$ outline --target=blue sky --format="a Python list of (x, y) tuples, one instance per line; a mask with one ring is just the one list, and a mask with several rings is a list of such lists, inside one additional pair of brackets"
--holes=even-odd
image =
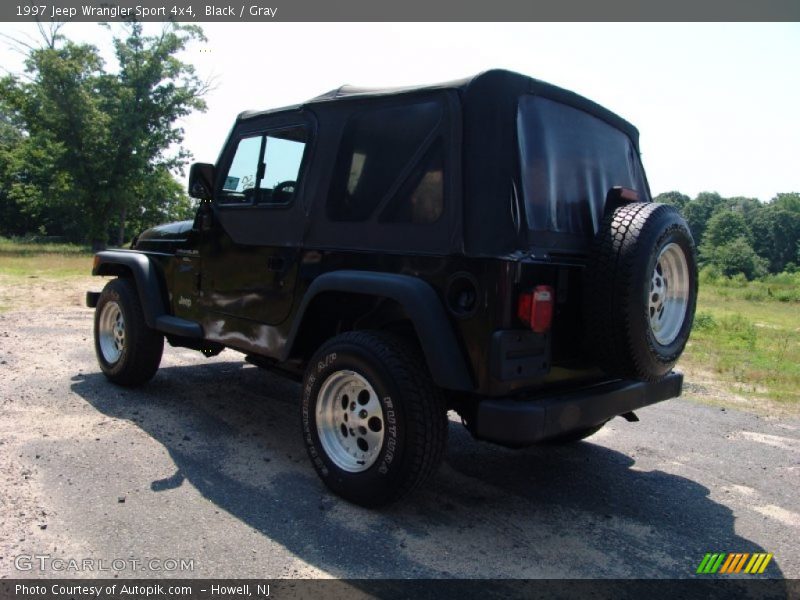
[[(573, 90), (608, 107), (635, 124), (640, 129), (643, 158), (653, 193), (676, 189), (692, 196), (702, 191), (717, 191), (725, 196), (742, 195), (768, 200), (778, 192), (800, 191), (800, 24), (546, 24), (536, 23), (499, 24), (275, 23), (261, 24), (203, 24), (209, 42), (192, 47), (183, 58), (194, 63), (202, 77), (215, 77), (216, 87), (208, 96), (209, 112), (185, 118), (186, 146), (198, 161), (214, 161), (234, 119), (240, 110), (271, 108), (300, 102), (344, 83), (372, 86), (415, 84), (453, 79), (496, 67), (512, 69)], [(107, 48), (108, 33), (95, 24), (68, 24), (63, 33)], [(20, 59), (0, 41), (0, 63), (7, 69), (19, 69)], [(0, 23), (0, 31), (12, 35), (35, 32), (30, 25)]]

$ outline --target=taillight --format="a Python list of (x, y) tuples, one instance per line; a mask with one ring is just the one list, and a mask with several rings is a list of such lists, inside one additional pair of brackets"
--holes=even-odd
[(519, 295), (518, 304), (518, 317), (531, 328), (531, 330), (537, 333), (542, 333), (547, 332), (550, 328), (552, 321), (554, 298), (554, 292), (552, 286), (542, 285), (535, 287), (533, 291), (525, 292)]

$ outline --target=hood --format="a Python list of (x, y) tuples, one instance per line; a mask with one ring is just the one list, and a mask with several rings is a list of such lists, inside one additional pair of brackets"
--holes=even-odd
[(178, 244), (186, 241), (189, 233), (192, 229), (193, 221), (187, 220), (183, 221), (159, 225), (144, 231), (134, 240), (133, 248), (139, 250), (149, 250), (163, 252), (174, 252), (175, 248)]

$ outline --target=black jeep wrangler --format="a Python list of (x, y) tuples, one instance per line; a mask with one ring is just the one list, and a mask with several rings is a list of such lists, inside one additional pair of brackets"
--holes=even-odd
[(171, 345), (196, 349), (209, 356), (231, 347), (255, 365), (303, 380), (300, 410), (302, 433), (314, 468), (329, 488), (354, 503), (375, 507), (405, 495), (433, 473), (444, 452), (448, 428), (447, 410), (455, 411), (475, 438), (515, 447), (546, 441), (565, 442), (586, 438), (616, 415), (636, 420), (633, 410), (681, 394), (682, 375), (672, 371), (692, 328), (697, 288), (695, 245), (686, 224), (673, 207), (652, 202), (639, 154), (637, 129), (617, 115), (576, 94), (516, 73), (497, 70), (441, 85), (401, 89), (340, 88), (295, 107), (240, 114), (216, 164), (194, 164), (190, 172), (189, 194), (201, 201), (195, 220), (147, 229), (127, 249), (97, 253), (92, 274), (115, 277), (101, 293), (88, 293), (87, 304), (96, 308), (94, 338), (100, 368), (112, 382), (133, 387), (151, 379), (158, 368), (165, 338)]

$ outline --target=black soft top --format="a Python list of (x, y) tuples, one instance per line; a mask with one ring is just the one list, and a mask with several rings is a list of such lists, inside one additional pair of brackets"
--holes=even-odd
[(511, 98), (515, 103), (521, 93), (530, 93), (551, 99), (578, 108), (603, 120), (627, 134), (638, 148), (639, 133), (636, 127), (618, 115), (596, 103), (578, 94), (548, 83), (519, 73), (501, 69), (492, 69), (467, 77), (440, 83), (411, 86), (374, 88), (346, 85), (329, 91), (300, 104), (268, 110), (248, 110), (239, 114), (239, 119), (247, 119), (267, 114), (310, 107), (322, 103), (405, 95), (410, 94), (427, 93), (440, 90), (457, 90), (464, 100), (470, 100), (480, 93), (485, 103), (495, 104), (503, 98)]
[[(344, 85), (299, 105), (267, 111), (242, 112), (238, 119), (245, 122), (261, 115), (308, 109), (323, 121), (330, 119), (337, 127), (327, 128), (335, 132), (322, 144), (333, 156), (341, 129), (338, 121), (350, 114), (350, 103), (362, 106), (370, 101), (407, 96), (411, 103), (415, 96), (456, 95), (460, 106), (459, 135), (452, 138), (451, 143), (460, 145), (455, 154), (460, 156), (459, 175), (450, 204), (458, 207), (434, 225), (416, 228), (410, 232), (399, 226), (372, 226), (369, 237), (350, 235), (353, 224), (327, 222), (324, 217), (314, 220), (307, 242), (325, 247), (334, 246), (342, 239), (362, 238), (364, 249), (407, 250), (409, 236), (413, 235), (419, 251), (439, 254), (464, 253), (474, 256), (508, 256), (520, 250), (538, 247), (548, 252), (560, 249), (585, 250), (602, 216), (608, 186), (621, 185), (637, 189), (647, 197), (649, 193), (643, 174), (638, 185), (629, 184), (628, 179), (606, 181), (603, 173), (589, 173), (584, 169), (576, 179), (566, 166), (574, 165), (575, 161), (558, 162), (557, 145), (544, 147), (539, 151), (547, 168), (538, 170), (553, 175), (558, 185), (536, 184), (542, 193), (520, 202), (514, 200), (529, 188), (520, 174), (518, 112), (523, 98), (536, 98), (576, 109), (606, 123), (627, 138), (636, 157), (630, 158), (624, 150), (617, 159), (627, 173), (629, 160), (639, 161), (638, 131), (633, 125), (607, 109), (573, 92), (518, 73), (502, 70), (489, 70), (468, 78), (424, 86), (369, 89)], [(584, 133), (561, 128), (563, 142), (570, 157), (569, 144), (584, 144)], [(569, 189), (576, 180), (586, 182), (587, 189)], [(545, 126), (563, 128), (557, 119)], [(324, 193), (314, 201), (325, 202)], [(550, 145), (550, 136), (540, 138)]]

